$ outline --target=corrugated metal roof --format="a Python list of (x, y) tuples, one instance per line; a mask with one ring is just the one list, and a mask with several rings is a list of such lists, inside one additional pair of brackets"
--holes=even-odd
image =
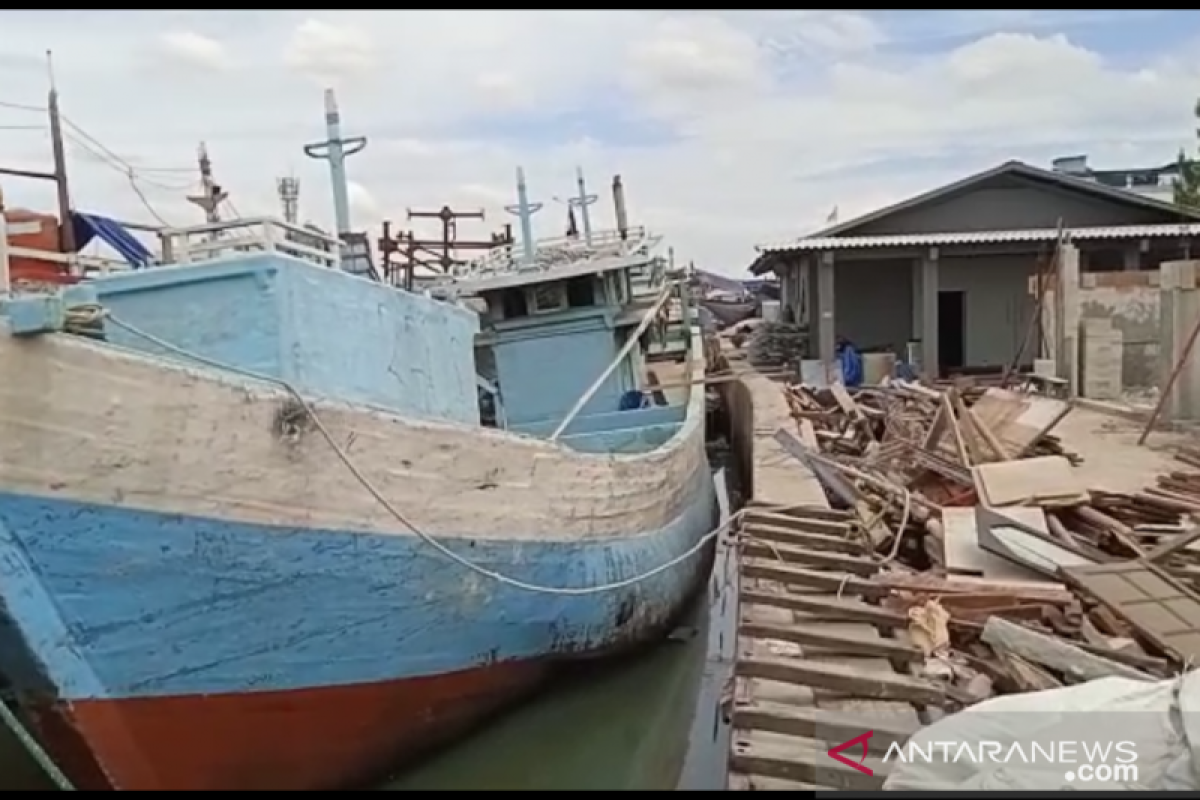
[[(786, 252), (803, 252), (894, 247), (935, 246), (966, 244), (995, 244), (1015, 242), (1035, 242), (1054, 241), (1059, 235), (1057, 229), (1038, 229), (891, 235), (802, 238), (786, 242), (779, 242), (760, 245), (756, 248), (761, 253)], [(1135, 225), (1074, 228), (1065, 230), (1070, 239), (1122, 239), (1176, 236), (1200, 236), (1200, 223), (1185, 224)]]

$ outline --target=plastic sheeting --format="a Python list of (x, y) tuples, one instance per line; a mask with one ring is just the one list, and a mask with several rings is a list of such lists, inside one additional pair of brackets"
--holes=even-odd
[[(1192, 672), (1179, 678), (1153, 683), (1120, 678), (1107, 678), (1057, 690), (995, 698), (969, 708), (920, 730), (904, 748), (904, 757), (890, 756), (891, 771), (883, 788), (892, 791), (1008, 791), (1141, 790), (1197, 792), (1200, 782), (1200, 672)], [(941, 749), (929, 760), (912, 753), (939, 745), (950, 742), (950, 756), (963, 753), (957, 746), (1000, 748), (1000, 757), (943, 757)], [(1036, 744), (1060, 755), (1054, 758), (1031, 757)], [(1120, 765), (1137, 769), (1113, 769)]]
[(107, 244), (121, 256), (132, 268), (137, 269), (148, 267), (154, 263), (154, 255), (120, 223), (112, 219), (91, 213), (72, 212), (71, 218), (75, 239), (76, 248), (81, 250), (95, 238)]
[(837, 346), (837, 358), (840, 366), (843, 385), (850, 388), (861, 386), (864, 378), (864, 368), (862, 356), (851, 343), (844, 341)]

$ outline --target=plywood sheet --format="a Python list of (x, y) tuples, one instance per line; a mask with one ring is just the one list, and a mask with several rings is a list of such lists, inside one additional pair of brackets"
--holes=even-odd
[(1020, 460), (976, 465), (971, 469), (979, 499), (991, 506), (1063, 504), (1073, 504), (1087, 501), (1087, 495), (1082, 490), (1077, 476), (1069, 461), (1065, 457), (1052, 455)]
[[(975, 507), (945, 507), (942, 512), (944, 557), (946, 568), (952, 572), (968, 572), (979, 573), (981, 577), (996, 580), (1014, 580), (1018, 581), (1043, 580), (1037, 573), (987, 551), (978, 545), (976, 513)], [(1040, 509), (1020, 509), (1033, 511), (1042, 516), (1041, 523), (1045, 526), (1044, 515)]]
[[(976, 418), (984, 425), (1003, 443), (1008, 454), (1015, 458), (1024, 454), (1041, 435), (1050, 431), (1070, 410), (1071, 406), (1067, 401), (1043, 396), (1015, 392), (994, 387), (988, 389), (971, 408)], [(946, 431), (941, 435), (939, 444), (952, 453), (955, 449), (951, 440), (952, 432)]]

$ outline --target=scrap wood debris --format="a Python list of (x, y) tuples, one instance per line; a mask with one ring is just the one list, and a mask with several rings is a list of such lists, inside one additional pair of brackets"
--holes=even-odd
[(793, 455), (807, 463), (835, 507), (852, 510), (882, 572), (869, 579), (886, 587), (878, 603), (906, 618), (909, 639), (925, 653), (923, 676), (944, 682), (977, 701), (993, 694), (1044, 690), (1108, 675), (1152, 679), (1169, 676), (1200, 659), (1200, 524), (1200, 451), (1184, 449), (1177, 456), (1183, 466), (1137, 494), (1108, 492), (1081, 485), (1074, 467), (1083, 461), (1051, 433), (1072, 408), (1067, 400), (1001, 388), (964, 385), (934, 387), (914, 382), (897, 381), (852, 392), (839, 384), (819, 389), (793, 383), (783, 388), (798, 434), (780, 431), (776, 438)]

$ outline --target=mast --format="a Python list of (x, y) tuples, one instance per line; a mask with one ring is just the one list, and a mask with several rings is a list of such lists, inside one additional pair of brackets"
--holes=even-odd
[(576, 178), (579, 195), (568, 199), (569, 209), (579, 209), (583, 235), (585, 243), (590, 246), (592, 242), (592, 228), (588, 207), (598, 201), (598, 195), (588, 194), (582, 167), (576, 167)]
[(59, 244), (62, 253), (74, 253), (76, 249), (73, 223), (71, 217), (71, 204), (60, 110), (53, 68), (52, 53), (48, 49), (46, 54), (49, 77), (48, 109), (53, 161), (53, 176), (56, 186), (56, 190), (59, 220)]
[(326, 89), (324, 96), (326, 137), (324, 141), (305, 145), (303, 151), (309, 158), (329, 161), (336, 229), (338, 237), (351, 232), (348, 186), (345, 159), (362, 151), (368, 142), (365, 136), (342, 138), (340, 117), (334, 89)]
[(516, 170), (517, 192), (518, 201), (516, 205), (505, 206), (505, 211), (518, 217), (522, 240), (522, 263), (526, 266), (533, 266), (535, 251), (532, 228), (532, 216), (543, 208), (543, 203), (529, 203), (527, 187), (523, 167), (518, 166)]
[(615, 175), (612, 184), (612, 190), (615, 214), (619, 236), (622, 241), (627, 241), (629, 229), (623, 182), (620, 175)]
[(201, 142), (198, 147), (198, 165), (200, 176), (200, 193), (187, 196), (187, 200), (200, 208), (204, 212), (206, 224), (214, 225), (220, 223), (219, 205), (228, 198), (228, 194), (215, 181), (213, 174), (211, 161), (205, 143)]

